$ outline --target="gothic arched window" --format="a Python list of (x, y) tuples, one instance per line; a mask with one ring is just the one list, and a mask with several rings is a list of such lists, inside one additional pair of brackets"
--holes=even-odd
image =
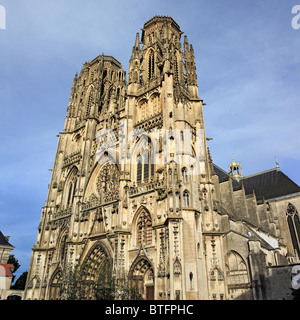
[(150, 213), (145, 209), (143, 209), (138, 219), (137, 225), (138, 233), (138, 245), (141, 246), (142, 244), (147, 245), (152, 243), (152, 221)]
[(78, 172), (77, 168), (74, 167), (70, 172), (67, 179), (66, 180), (64, 195), (64, 199), (63, 201), (65, 206), (72, 206), (72, 204), (73, 204), (76, 191), (77, 181), (77, 172)]
[(187, 183), (188, 181), (188, 172), (187, 168), (183, 168), (182, 171), (182, 181), (183, 183)]
[(184, 141), (184, 135), (183, 131), (180, 131), (180, 141)]
[(189, 194), (186, 190), (183, 195), (183, 207), (190, 207), (190, 199)]
[(137, 182), (141, 182), (142, 178), (142, 160), (140, 156), (138, 157), (137, 172)]
[(194, 288), (193, 278), (193, 274), (191, 271), (189, 275), (190, 283), (190, 290), (193, 290)]
[(69, 186), (69, 190), (67, 204), (68, 206), (70, 203), (72, 192), (72, 188), (73, 186), (72, 181)]
[(289, 203), (287, 207), (286, 213), (289, 230), (291, 237), (294, 250), (297, 251), (297, 254), (300, 255), (300, 226), (299, 215), (294, 205), (293, 205)]
[(74, 183), (73, 192), (72, 199), (71, 200), (73, 204), (74, 200), (77, 184), (77, 179), (75, 179)]
[(148, 181), (149, 177), (153, 178), (154, 176), (155, 167), (154, 160), (154, 149), (152, 145), (151, 140), (149, 137), (148, 140), (144, 141), (144, 144), (141, 151), (139, 151), (137, 158), (137, 172), (136, 179), (138, 183), (144, 181)]
[(67, 233), (66, 233), (61, 237), (60, 246), (60, 256), (59, 256), (61, 264), (64, 264), (67, 252), (66, 244), (67, 238)]
[(144, 158), (144, 180), (150, 179), (149, 178), (149, 156), (147, 153)]

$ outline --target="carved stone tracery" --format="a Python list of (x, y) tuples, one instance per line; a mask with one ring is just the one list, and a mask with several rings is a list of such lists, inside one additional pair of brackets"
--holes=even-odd
[(98, 175), (96, 184), (97, 190), (100, 196), (102, 201), (107, 202), (114, 199), (118, 198), (119, 194), (119, 180), (120, 174), (118, 169), (116, 165), (108, 163), (103, 166), (103, 167), (100, 171), (99, 175)]

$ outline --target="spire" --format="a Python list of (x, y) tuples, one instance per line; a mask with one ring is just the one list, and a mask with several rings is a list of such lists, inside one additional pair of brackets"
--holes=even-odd
[(210, 171), (211, 175), (216, 175), (216, 173), (214, 169), (213, 162), (210, 151), (211, 150), (207, 147), (208, 156), (209, 166)]
[(131, 60), (139, 59), (140, 53), (140, 48), (139, 33), (138, 34), (137, 32), (136, 37), (135, 43), (132, 50)]
[(190, 46), (190, 51), (193, 58), (194, 58), (194, 50), (192, 44)]
[(140, 44), (139, 39), (139, 33), (137, 33), (136, 36), (136, 40), (134, 48), (138, 49), (139, 51), (140, 49), (139, 42)]
[(139, 56), (140, 48), (139, 33), (138, 34), (137, 32), (136, 37), (135, 43), (133, 47), (131, 59), (133, 59), (137, 58), (138, 54)]
[(73, 93), (76, 91), (78, 78), (78, 73), (77, 71), (73, 80), (72, 90), (72, 94)]
[(184, 37), (184, 52), (185, 54), (189, 52), (189, 45), (188, 40), (186, 34)]
[(138, 85), (140, 76), (139, 74), (140, 66), (140, 61), (141, 53), (140, 48), (139, 33), (137, 33), (136, 36), (135, 43), (133, 47), (132, 52), (131, 58), (129, 62), (129, 68), (128, 83), (129, 85), (133, 83)]
[(185, 66), (187, 77), (187, 85), (191, 87), (191, 92), (193, 92), (193, 95), (199, 96), (198, 95), (192, 87), (197, 85), (197, 81), (196, 68), (194, 52), (192, 44), (188, 44), (188, 40), (186, 35), (184, 38), (184, 54)]

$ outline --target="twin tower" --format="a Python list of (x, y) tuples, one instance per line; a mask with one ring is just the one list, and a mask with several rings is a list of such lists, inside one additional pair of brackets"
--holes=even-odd
[[(116, 279), (127, 279), (143, 299), (170, 300), (201, 299), (228, 299), (227, 259), (235, 259), (239, 266), (237, 270), (239, 278), (231, 294), (236, 295), (247, 294), (250, 287), (249, 266), (241, 254), (227, 255), (230, 244), (224, 237), (229, 231), (229, 215), (221, 210), (218, 180), (206, 144), (203, 115), (203, 101), (199, 99), (194, 51), (178, 25), (171, 17), (156, 16), (144, 24), (141, 36), (137, 34), (129, 65), (128, 80), (120, 62), (111, 56), (101, 55), (90, 62), (85, 63), (79, 75), (74, 78), (64, 129), (60, 134), (47, 200), (42, 210), (36, 243), (33, 248), (25, 295), (25, 299), (60, 299), (62, 277), (67, 266), (84, 265), (88, 267), (84, 277), (87, 287), (98, 279), (104, 261), (109, 262), (111, 272)], [(87, 288), (84, 298), (94, 299), (92, 291)]]

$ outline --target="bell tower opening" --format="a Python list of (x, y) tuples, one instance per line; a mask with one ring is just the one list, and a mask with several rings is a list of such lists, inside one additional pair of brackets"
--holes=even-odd
[(234, 178), (234, 179), (241, 180), (239, 179), (243, 178), (242, 168), (240, 164), (238, 164), (235, 160), (233, 156), (233, 159), (229, 167), (229, 172), (230, 176)]

